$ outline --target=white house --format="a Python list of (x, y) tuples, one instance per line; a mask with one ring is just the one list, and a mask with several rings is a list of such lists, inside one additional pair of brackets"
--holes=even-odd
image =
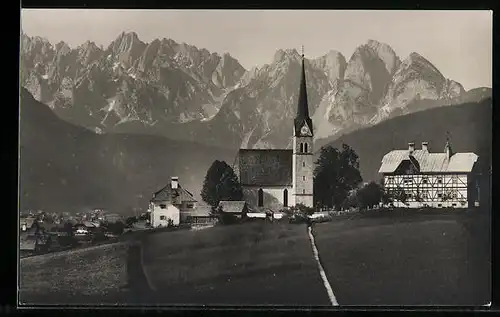
[(304, 58), (302, 54), (302, 69), (299, 90), (299, 95), (296, 115), (292, 132), (292, 149), (240, 149), (237, 158), (234, 168), (237, 173), (245, 195), (245, 200), (253, 207), (277, 211), (279, 208), (293, 206), (300, 203), (313, 208), (313, 124), (309, 115), (305, 71)]
[(422, 142), (421, 150), (416, 150), (414, 143), (409, 143), (407, 150), (394, 150), (386, 154), (383, 158), (379, 173), (383, 174), (384, 188), (386, 192), (404, 194), (407, 198), (406, 205), (400, 201), (393, 202), (395, 207), (405, 207), (416, 208), (425, 206), (434, 207), (442, 207), (465, 208), (479, 205), (478, 163), (478, 156), (473, 152), (459, 153), (453, 153), (450, 143), (446, 143), (444, 152), (432, 153), (428, 151), (428, 142)]
[(197, 203), (192, 194), (181, 186), (178, 181), (178, 177), (172, 177), (170, 184), (169, 184), (157, 192), (153, 194), (153, 198), (150, 202), (149, 212), (151, 213), (151, 227), (167, 227), (170, 219), (173, 225), (179, 225), (180, 221), (180, 213), (188, 213), (196, 208), (196, 203)]

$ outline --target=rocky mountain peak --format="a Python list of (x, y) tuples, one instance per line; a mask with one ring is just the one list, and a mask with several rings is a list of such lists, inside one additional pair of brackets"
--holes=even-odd
[(116, 57), (119, 61), (124, 63), (130, 65), (138, 58), (145, 48), (146, 44), (140, 40), (135, 32), (127, 32), (129, 33), (122, 32), (117, 39), (112, 42), (106, 50)]
[(292, 61), (298, 61), (301, 57), (301, 56), (296, 49), (280, 49), (276, 51), (276, 52), (273, 59), (273, 63), (287, 62)]
[(345, 78), (344, 77), (347, 64), (345, 57), (339, 52), (335, 50), (330, 50), (326, 55), (322, 56), (311, 61), (312, 64), (317, 68), (324, 69), (329, 79), (333, 86), (333, 84), (336, 80)]
[(401, 62), (399, 57), (398, 57), (393, 49), (387, 44), (379, 42), (375, 40), (368, 40), (366, 45), (374, 51), (380, 59), (385, 63), (386, 69), (389, 74), (394, 74)]

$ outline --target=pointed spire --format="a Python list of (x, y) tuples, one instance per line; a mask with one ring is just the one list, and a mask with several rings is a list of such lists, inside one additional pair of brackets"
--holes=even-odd
[(309, 115), (306, 80), (305, 71), (305, 60), (303, 52), (303, 48), (302, 46), (301, 76), (300, 81), (299, 92), (296, 117), (294, 121), (295, 129), (295, 135), (301, 135), (300, 130), (303, 126), (305, 122), (312, 134), (313, 128), (312, 121)]
[(297, 119), (304, 119), (309, 118), (308, 104), (307, 95), (306, 79), (305, 72), (305, 59), (303, 53), (302, 56), (302, 63), (301, 76), (299, 92), (298, 104), (297, 113)]

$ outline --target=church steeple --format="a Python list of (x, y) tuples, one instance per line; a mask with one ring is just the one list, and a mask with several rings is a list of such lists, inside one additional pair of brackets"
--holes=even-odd
[(305, 70), (305, 60), (303, 51), (302, 47), (302, 57), (301, 74), (299, 90), (299, 93), (296, 116), (294, 121), (295, 131), (295, 135), (297, 136), (301, 134), (300, 131), (304, 124), (308, 124), (307, 125), (312, 135), (313, 128), (311, 119), (309, 116), (308, 102), (307, 93), (306, 81)]

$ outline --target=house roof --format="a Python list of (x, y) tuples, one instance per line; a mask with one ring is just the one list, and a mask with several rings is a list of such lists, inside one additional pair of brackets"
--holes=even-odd
[[(478, 157), (475, 153), (470, 152), (453, 154), (448, 161), (446, 153), (431, 153), (425, 150), (415, 150), (412, 154), (413, 158), (418, 162), (421, 173), (430, 173), (471, 172), (475, 162), (477, 161)], [(384, 155), (381, 166), (378, 173), (393, 173), (398, 167), (403, 160), (409, 160), (410, 158), (408, 150), (394, 150)]]
[(169, 202), (173, 204), (180, 204), (183, 202), (196, 202), (193, 196), (189, 191), (185, 189), (178, 183), (177, 188), (173, 189), (170, 182), (169, 184), (160, 190), (153, 194), (153, 198), (150, 202)]
[(292, 157), (293, 151), (287, 149), (285, 150), (281, 149), (277, 150), (273, 149), (240, 149), (238, 156), (239, 180), (242, 185), (263, 186), (288, 186), (292, 185)]
[(197, 208), (190, 213), (190, 216), (195, 217), (206, 217), (211, 216), (211, 207), (209, 206), (204, 206), (200, 208)]
[(33, 224), (36, 219), (33, 217), (28, 217), (24, 218), (25, 217), (21, 218), (20, 219), (20, 225), (22, 226), (24, 222), (26, 224), (27, 228), (30, 228)]
[(219, 207), (222, 207), (224, 213), (242, 213), (244, 209), (246, 202), (244, 201), (220, 201), (219, 203)]

